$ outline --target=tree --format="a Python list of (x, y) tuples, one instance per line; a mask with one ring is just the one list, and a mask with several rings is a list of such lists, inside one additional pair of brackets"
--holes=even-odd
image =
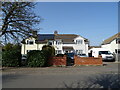
[(10, 66), (14, 67), (21, 66), (21, 48), (20, 44), (14, 44), (16, 45), (9, 43), (7, 44), (3, 47), (2, 58), (2, 66), (3, 66), (12, 67)]
[(49, 66), (48, 63), (49, 58), (55, 55), (55, 48), (49, 45), (44, 45), (42, 48), (43, 53), (44, 51), (44, 56), (46, 57), (46, 61), (45, 66)]
[(55, 55), (55, 51), (54, 47), (53, 47), (49, 45), (44, 45), (42, 48), (43, 51), (45, 51), (48, 58)]
[(3, 17), (2, 20), (3, 24), (2, 24), (0, 32), (0, 36), (2, 36), (3, 40), (6, 42), (12, 39), (16, 40), (20, 40), (20, 39), (28, 37), (30, 35), (34, 35), (34, 31), (38, 31), (40, 29), (33, 27), (36, 25), (40, 23), (41, 18), (38, 15), (37, 17), (33, 11), (33, 8), (35, 8), (36, 3), (32, 2), (2, 2), (2, 8), (1, 6), (2, 10)]
[(3, 51), (7, 51), (12, 49), (13, 48), (13, 44), (9, 43), (7, 44), (3, 47)]

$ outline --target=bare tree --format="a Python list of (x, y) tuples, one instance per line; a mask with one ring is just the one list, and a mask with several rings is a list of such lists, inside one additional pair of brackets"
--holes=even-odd
[(2, 13), (3, 17), (2, 20), (2, 24), (0, 34), (0, 38), (1, 36), (4, 40), (6, 42), (12, 39), (15, 40), (19, 40), (20, 38), (24, 38), (30, 36), (28, 35), (33, 35), (34, 31), (38, 31), (40, 29), (36, 28), (36, 25), (40, 23), (41, 19), (38, 15), (37, 17), (33, 11), (34, 7), (35, 8), (36, 3), (32, 2), (2, 2)]

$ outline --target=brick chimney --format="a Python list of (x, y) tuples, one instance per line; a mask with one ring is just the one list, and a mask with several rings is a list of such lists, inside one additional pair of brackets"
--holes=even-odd
[(37, 37), (37, 31), (33, 31), (33, 36)]
[(54, 32), (54, 35), (57, 35), (58, 33), (58, 31), (56, 29)]

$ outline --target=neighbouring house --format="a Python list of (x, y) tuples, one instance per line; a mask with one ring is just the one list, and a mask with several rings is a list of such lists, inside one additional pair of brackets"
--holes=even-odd
[(88, 55), (88, 47), (89, 43), (88, 39), (85, 38), (79, 35), (73, 34), (58, 34), (57, 30), (56, 32), (55, 30), (54, 34), (37, 34), (36, 32), (36, 37), (30, 37), (23, 40), (22, 43), (21, 53), (22, 55), (26, 55), (27, 53), (28, 52), (32, 50), (41, 50), (44, 45), (52, 45), (55, 49), (55, 53), (58, 54), (63, 54), (67, 52), (69, 53), (70, 52), (75, 52), (76, 54), (80, 54), (84, 53)]
[(102, 42), (101, 46), (102, 48), (106, 48), (107, 49), (113, 53), (115, 53), (119, 52), (120, 54), (120, 32), (107, 39)]

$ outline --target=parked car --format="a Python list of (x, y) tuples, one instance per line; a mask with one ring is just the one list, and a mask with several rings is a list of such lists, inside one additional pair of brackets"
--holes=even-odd
[(69, 59), (74, 59), (74, 53), (67, 53), (67, 55), (66, 53), (67, 57), (71, 58)]
[(26, 55), (22, 55), (22, 61), (24, 61), (28, 58), (27, 57)]
[(85, 54), (78, 54), (79, 57), (89, 57)]
[(68, 53), (64, 54), (67, 55), (67, 60), (72, 63), (74, 63), (74, 55), (76, 54), (72, 53)]
[(65, 55), (63, 54), (58, 54), (55, 56), (59, 57), (63, 57)]

